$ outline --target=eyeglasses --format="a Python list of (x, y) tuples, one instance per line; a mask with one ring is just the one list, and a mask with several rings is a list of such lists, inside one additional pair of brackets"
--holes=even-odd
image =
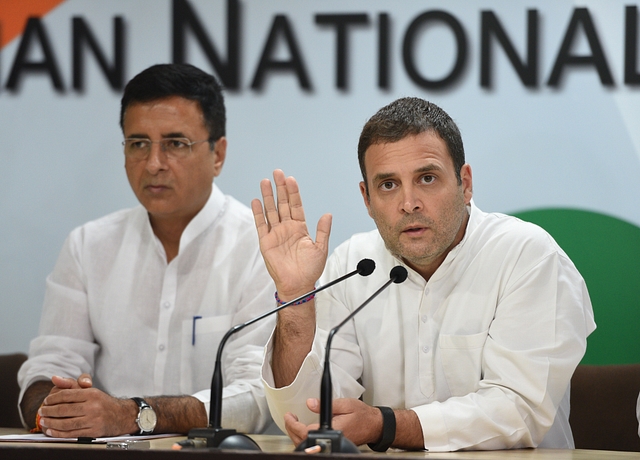
[(124, 147), (124, 153), (128, 158), (136, 160), (145, 160), (150, 154), (152, 144), (157, 143), (159, 144), (162, 152), (169, 158), (180, 159), (185, 157), (191, 153), (192, 149), (192, 145), (204, 142), (210, 142), (209, 139), (191, 142), (189, 138), (164, 138), (158, 141), (153, 141), (143, 138), (127, 138), (121, 143)]

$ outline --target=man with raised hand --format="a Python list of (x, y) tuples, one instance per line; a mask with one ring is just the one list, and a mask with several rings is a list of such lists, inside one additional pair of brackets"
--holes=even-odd
[(308, 302), (279, 311), (275, 330), (267, 346), (262, 373), (272, 417), (296, 444), (304, 440), (309, 430), (317, 427), (320, 381), (328, 332), (388, 280), (391, 268), (399, 264), (408, 269), (408, 279), (401, 285), (391, 286), (348, 322), (333, 339), (331, 358), (334, 397), (332, 426), (358, 445), (365, 444), (380, 452), (392, 447), (438, 451), (540, 447), (573, 448), (569, 419), (569, 380), (585, 352), (587, 336), (596, 328), (585, 282), (567, 256), (544, 229), (503, 214), (483, 212), (474, 205), (471, 167), (466, 163), (461, 136), (453, 120), (438, 106), (418, 98), (402, 98), (381, 109), (364, 125), (357, 150), (363, 181), (359, 184), (364, 203), (378, 230), (352, 236), (326, 260), (331, 219), (325, 215), (319, 221), (316, 242), (308, 234), (297, 182), (275, 171), (276, 199), (266, 178), (261, 184), (263, 203), (255, 199), (252, 204), (261, 250), (282, 303), (311, 290), (318, 279), (321, 285), (352, 270), (362, 258), (372, 258), (378, 267), (370, 277), (357, 277), (322, 292)]

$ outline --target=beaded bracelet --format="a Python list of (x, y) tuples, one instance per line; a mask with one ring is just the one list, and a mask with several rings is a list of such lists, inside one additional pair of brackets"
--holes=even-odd
[[(315, 298), (315, 293), (314, 293), (292, 304), (293, 305), (299, 305), (307, 302)], [(275, 291), (275, 298), (279, 306), (286, 304), (287, 302), (282, 301), (279, 297), (277, 291)]]
[(41, 417), (38, 410), (38, 412), (36, 414), (35, 427), (30, 430), (30, 433), (38, 433), (42, 432), (42, 426), (40, 425), (40, 421)]

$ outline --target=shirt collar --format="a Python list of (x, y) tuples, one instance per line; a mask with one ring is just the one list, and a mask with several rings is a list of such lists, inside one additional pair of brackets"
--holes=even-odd
[(210, 196), (203, 208), (199, 212), (189, 223), (181, 235), (180, 246), (181, 251), (191, 242), (201, 234), (215, 222), (223, 212), (225, 207), (226, 202), (225, 197), (221, 190), (214, 183), (212, 186), (212, 191)]
[[(214, 183), (212, 186), (212, 191), (207, 201), (204, 206), (189, 223), (181, 235), (179, 255), (188, 245), (214, 223), (223, 213), (226, 207), (226, 197), (218, 187)], [(145, 230), (156, 244), (158, 250), (163, 257), (166, 257), (162, 244), (153, 231), (148, 214), (145, 208), (139, 205), (145, 217)]]
[[(437, 273), (442, 271), (445, 267), (451, 264), (457, 255), (464, 246), (469, 237), (480, 224), (485, 214), (477, 207), (472, 198), (467, 208), (469, 213), (469, 217), (463, 238), (447, 255), (445, 259), (442, 263), (436, 270), (431, 278), (433, 278)], [(396, 262), (403, 266), (408, 270), (410, 279), (420, 285), (424, 285), (425, 281), (423, 277), (406, 264), (403, 260), (389, 253)]]

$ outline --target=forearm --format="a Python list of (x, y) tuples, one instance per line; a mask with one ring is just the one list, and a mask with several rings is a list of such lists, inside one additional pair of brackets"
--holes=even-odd
[(20, 407), (24, 421), (29, 429), (31, 429), (35, 427), (36, 414), (43, 401), (54, 386), (50, 380), (43, 380), (32, 383), (26, 390), (20, 403)]
[(161, 396), (157, 397), (144, 398), (152, 407), (155, 411), (157, 416), (157, 424), (154, 433), (187, 433), (191, 428), (198, 427), (207, 427), (208, 421), (205, 406), (201, 401), (194, 397), (190, 396)]
[(315, 304), (313, 300), (305, 304), (288, 308), (293, 311), (279, 313), (276, 328), (274, 332), (274, 342), (272, 360), (271, 364), (276, 388), (288, 386), (294, 381), (305, 358), (311, 350), (315, 331)]
[(424, 442), (422, 426), (416, 413), (412, 410), (393, 410), (396, 418), (396, 434), (394, 442), (392, 444), (393, 447), (410, 450), (424, 449)]

